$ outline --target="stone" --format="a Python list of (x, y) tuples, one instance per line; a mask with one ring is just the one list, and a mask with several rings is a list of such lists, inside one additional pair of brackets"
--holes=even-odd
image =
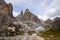
[(18, 20), (30, 21), (37, 23), (40, 23), (41, 25), (41, 20), (35, 15), (28, 10), (30, 9), (26, 9), (23, 15), (23, 11), (22, 10), (21, 14), (16, 17), (17, 21)]
[[(22, 10), (20, 14), (21, 15), (16, 16), (18, 17), (13, 17), (12, 13), (13, 9), (13, 7), (11, 3), (7, 4), (4, 0), (1, 0), (0, 3), (1, 3), (0, 6), (0, 31), (5, 30), (7, 29), (8, 31), (7, 27), (8, 28), (10, 24), (12, 25), (13, 24), (17, 26), (15, 27), (19, 29), (18, 30), (22, 31), (26, 32), (31, 31), (35, 31), (35, 28), (37, 28), (41, 26), (43, 28), (42, 24), (42, 20), (40, 19), (35, 15), (31, 12), (28, 10), (30, 9), (26, 9), (24, 13), (23, 12)], [(20, 26), (20, 28), (17, 27)], [(3, 37), (5, 35), (4, 33)], [(20, 29), (21, 29), (22, 30), (20, 30)]]
[[(17, 23), (22, 26), (21, 27), (20, 29), (26, 32), (27, 30), (27, 32), (30, 31), (36, 31), (35, 28), (39, 28), (42, 27), (43, 29), (41, 30), (45, 30), (44, 26), (43, 22), (44, 24), (44, 22), (31, 12), (30, 13), (29, 9), (26, 9), (24, 13), (23, 12), (22, 10), (20, 14), (21, 15), (18, 15), (15, 19), (17, 20), (16, 24)], [(41, 31), (40, 29), (39, 31)]]
[(20, 15), (19, 15), (16, 17), (14, 17), (18, 20), (16, 21), (23, 21), (23, 11), (21, 11)]
[[(0, 26), (2, 28), (5, 29), (14, 19), (13, 15), (12, 15), (13, 8), (11, 3), (7, 4), (4, 0), (0, 0)], [(6, 26), (6, 27), (3, 26)], [(4, 28), (3, 27), (4, 27)]]
[(30, 9), (26, 9), (24, 15), (24, 20), (31, 20), (32, 22), (41, 23), (40, 19), (35, 15), (28, 10)]
[(56, 30), (57, 29), (58, 30), (59, 29), (60, 31), (60, 17), (57, 17), (53, 19), (52, 25), (53, 27), (52, 28)]

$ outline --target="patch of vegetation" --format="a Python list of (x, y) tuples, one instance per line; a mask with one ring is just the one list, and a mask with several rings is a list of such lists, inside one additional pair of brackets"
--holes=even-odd
[(17, 35), (23, 35), (24, 33), (24, 31), (21, 31), (17, 32)]
[(26, 33), (29, 33), (29, 35), (33, 35), (32, 34), (37, 32), (33, 31), (29, 31)]
[(0, 36), (9, 37), (13, 36), (22, 35), (24, 34), (24, 31), (16, 31), (14, 32), (10, 30), (1, 30), (0, 32)]
[(38, 35), (44, 37), (45, 39), (46, 40), (60, 40), (60, 30), (53, 30), (51, 29), (47, 31), (43, 33), (41, 34), (43, 35)]

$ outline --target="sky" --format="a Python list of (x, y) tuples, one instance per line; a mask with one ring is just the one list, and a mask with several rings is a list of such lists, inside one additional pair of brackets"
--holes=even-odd
[(13, 7), (13, 14), (15, 17), (19, 15), (22, 10), (24, 11), (28, 8), (31, 12), (37, 16), (38, 16), (39, 19), (46, 20), (49, 18), (54, 19), (52, 18), (59, 17), (60, 17), (60, 0), (4, 0), (8, 3), (12, 3)]

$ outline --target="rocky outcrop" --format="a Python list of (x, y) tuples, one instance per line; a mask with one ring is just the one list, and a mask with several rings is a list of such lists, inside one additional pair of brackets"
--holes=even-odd
[[(6, 28), (4, 26), (8, 26), (13, 21), (14, 18), (13, 18), (12, 11), (13, 11), (13, 8), (11, 3), (7, 4), (4, 0), (0, 0), (0, 27), (2, 27), (1, 30), (2, 28)], [(3, 26), (3, 27), (2, 26)]]
[(54, 22), (50, 19), (48, 19), (45, 21), (47, 28), (49, 27), (52, 27), (52, 22)]
[(40, 19), (32, 13), (28, 10), (30, 9), (26, 9), (24, 15), (24, 20), (27, 20), (25, 21), (29, 20), (33, 21), (31, 22), (41, 23)]
[[(23, 11), (21, 11), (21, 14), (17, 16), (16, 18), (13, 17), (12, 12), (13, 11), (13, 8), (11, 3), (8, 4), (4, 0), (0, 0), (0, 32), (3, 31), (2, 33), (0, 33), (0, 36), (4, 36), (4, 37), (7, 36), (8, 33), (8, 37), (9, 35), (11, 36), (10, 33), (13, 34), (12, 31), (11, 32), (8, 30), (8, 28), (11, 29), (12, 27), (17, 30), (18, 29), (18, 31), (14, 31), (14, 34), (17, 33), (19, 31), (20, 32), (20, 31), (29, 32), (29, 31), (35, 31), (36, 32), (39, 31), (40, 32), (40, 31), (44, 31), (46, 29), (42, 26), (42, 20), (41, 20), (35, 15), (29, 11), (29, 9), (26, 9), (25, 12), (23, 13)], [(8, 32), (6, 32), (8, 30)], [(19, 27), (21, 27), (19, 28)], [(38, 28), (39, 28), (39, 29)], [(17, 35), (17, 34), (16, 34)], [(14, 35), (15, 36), (15, 35)]]
[(60, 17), (56, 17), (53, 21), (52, 23), (53, 29), (60, 29)]
[(52, 20), (51, 19), (47, 19), (45, 22), (45, 23), (50, 24), (52, 23)]
[(21, 11), (20, 15), (19, 15), (16, 17), (17, 21), (23, 21), (23, 11)]
[[(26, 9), (25, 12), (23, 13), (23, 10), (20, 15), (19, 15), (16, 17), (17, 22), (16, 23), (21, 25), (21, 28), (19, 29), (24, 30), (26, 32), (26, 29), (27, 31), (37, 31), (37, 29), (41, 31), (41, 30), (45, 30), (45, 28), (43, 24), (45, 23), (41, 20), (35, 15), (29, 11), (29, 9)], [(39, 28), (39, 29), (38, 28)], [(41, 30), (40, 30), (41, 29)]]
[(21, 14), (16, 17), (17, 20), (22, 21), (20, 20), (27, 21), (31, 21), (39, 24), (40, 23), (41, 25), (41, 20), (35, 15), (28, 10), (30, 9), (26, 9), (24, 14), (22, 10)]
[(1, 6), (0, 9), (0, 13), (5, 14), (3, 15), (7, 14), (12, 15), (12, 9), (13, 11), (12, 4), (10, 2), (9, 4), (3, 3), (4, 4), (0, 5)]
[(47, 28), (47, 29), (50, 28), (56, 30), (56, 29), (60, 29), (60, 17), (57, 17), (53, 19), (54, 20), (49, 19), (45, 21)]

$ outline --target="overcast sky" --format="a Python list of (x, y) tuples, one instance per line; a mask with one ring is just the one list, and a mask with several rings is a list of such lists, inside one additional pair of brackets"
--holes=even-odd
[(14, 17), (15, 16), (19, 15), (22, 10), (24, 11), (24, 10), (28, 8), (31, 12), (38, 16), (40, 19), (45, 20), (49, 18), (53, 18), (59, 16), (60, 16), (60, 0), (4, 0), (8, 3), (12, 3), (13, 5), (13, 10), (14, 8), (13, 13)]

